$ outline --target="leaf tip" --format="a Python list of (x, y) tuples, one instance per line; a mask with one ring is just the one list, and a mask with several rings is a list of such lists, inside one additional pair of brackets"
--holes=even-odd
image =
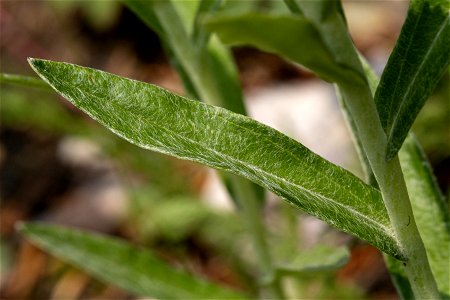
[(32, 65), (32, 67), (35, 66), (36, 62), (40, 60), (39, 59), (30, 57), (28, 57), (27, 60), (31, 67)]
[(28, 57), (27, 60), (28, 62), (35, 72), (39, 74), (40, 73), (39, 70), (44, 66), (45, 60), (43, 60), (41, 59)]

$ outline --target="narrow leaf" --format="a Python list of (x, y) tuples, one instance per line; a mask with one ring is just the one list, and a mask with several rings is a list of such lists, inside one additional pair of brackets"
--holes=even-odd
[(415, 220), (426, 249), (431, 268), (434, 275), (440, 292), (450, 298), (450, 270), (449, 266), (450, 258), (450, 227), (448, 206), (443, 197), (432, 173), (431, 168), (420, 146), (411, 134), (406, 140), (399, 154), (401, 163), (412, 205)]
[(322, 78), (328, 81), (339, 82), (353, 80), (360, 80), (361, 75), (337, 59), (336, 55), (330, 51), (326, 43), (322, 38), (320, 33), (313, 22), (300, 15), (272, 15), (257, 13), (249, 13), (242, 15), (216, 15), (205, 19), (205, 26), (219, 35), (220, 39), (228, 44), (235, 45), (250, 45), (269, 52), (277, 54), (294, 62), (298, 63), (315, 72)]
[[(315, 27), (319, 34), (318, 38), (322, 40), (330, 53), (332, 53), (335, 63), (343, 69), (351, 70), (362, 79), (364, 78), (364, 73), (359, 62), (356, 49), (354, 46), (348, 31), (344, 13), (340, 1), (318, 0), (313, 1), (291, 0), (289, 7), (294, 14), (299, 14), (299, 9), (302, 15), (310, 21)], [(345, 81), (350, 82), (354, 78), (341, 78), (335, 81), (337, 82)]]
[(312, 152), (302, 145), (273, 129), (244, 116), (216, 107), (183, 98), (158, 87), (124, 78), (100, 71), (69, 64), (36, 59), (30, 59), (30, 63), (36, 72), (66, 98), (93, 118), (120, 136), (141, 147), (181, 158), (198, 162), (214, 168), (221, 169), (247, 178), (281, 196), (297, 207), (347, 232), (352, 233), (395, 257), (404, 258), (395, 238), (379, 191), (369, 186), (347, 171), (330, 163)]
[(277, 269), (283, 274), (297, 274), (330, 271), (338, 269), (344, 266), (349, 260), (349, 253), (346, 247), (333, 247), (319, 246), (307, 251), (303, 251), (296, 257), (292, 260), (277, 264)]
[(51, 87), (43, 81), (41, 79), (33, 77), (15, 74), (0, 73), (0, 83), (4, 84), (21, 85), (19, 86), (32, 87), (39, 88), (45, 90), (50, 90), (51, 92)]
[(246, 297), (240, 294), (193, 276), (186, 272), (176, 269), (158, 258), (148, 250), (137, 248), (126, 242), (117, 239), (73, 229), (67, 229), (55, 226), (36, 223), (31, 223), (20, 226), (20, 232), (38, 246), (59, 258), (68, 262), (84, 270), (100, 280), (113, 284), (138, 295), (155, 297), (162, 299), (245, 299)]
[(450, 28), (448, 6), (448, 1), (413, 0), (410, 5), (406, 20), (402, 28), (401, 33), (393, 52), (383, 73), (375, 97), (378, 113), (384, 129), (388, 137), (388, 143), (385, 156), (388, 160), (395, 156), (399, 150), (421, 108), (434, 89), (450, 62)]

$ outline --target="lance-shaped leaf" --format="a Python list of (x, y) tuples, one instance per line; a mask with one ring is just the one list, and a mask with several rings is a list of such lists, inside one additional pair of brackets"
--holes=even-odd
[(336, 270), (344, 266), (348, 262), (349, 256), (349, 251), (344, 247), (329, 247), (321, 245), (314, 248), (308, 251), (302, 251), (298, 256), (291, 260), (279, 263), (277, 263), (277, 269), (282, 274), (305, 274), (317, 272), (322, 272)]
[(415, 0), (411, 2), (406, 20), (402, 28), (401, 33), (393, 52), (382, 75), (375, 97), (378, 113), (384, 129), (388, 137), (388, 143), (386, 151), (386, 158), (390, 159), (396, 155), (406, 137), (413, 122), (449, 64), (450, 60), (450, 21), (447, 1), (421, 0)]
[(181, 158), (198, 162), (211, 167), (227, 171), (247, 178), (283, 197), (292, 204), (342, 230), (353, 234), (397, 258), (405, 258), (393, 234), (390, 222), (379, 191), (369, 186), (347, 171), (327, 161), (292, 139), (273, 129), (244, 116), (216, 107), (183, 98), (156, 86), (124, 78), (100, 71), (70, 64), (36, 59), (30, 59), (30, 63), (36, 72), (58, 92), (93, 118), (120, 136), (141, 147)]
[(126, 242), (113, 238), (72, 229), (67, 229), (55, 226), (36, 223), (20, 225), (19, 230), (35, 244), (53, 255), (82, 269), (101, 280), (118, 286), (126, 290), (141, 296), (150, 296), (162, 299), (246, 299), (244, 295), (196, 277), (186, 272), (176, 269), (160, 259), (148, 250), (137, 248)]
[(205, 26), (217, 34), (223, 42), (233, 45), (249, 45), (268, 52), (274, 53), (291, 61), (302, 65), (314, 72), (323, 79), (332, 82), (362, 82), (363, 74), (358, 60), (351, 59), (351, 51), (348, 55), (347, 44), (342, 41), (338, 45), (334, 45), (337, 50), (329, 46), (329, 41), (324, 39), (321, 31), (314, 22), (299, 14), (294, 15), (251, 13), (239, 15), (216, 15), (205, 18)]
[(51, 91), (50, 87), (44, 82), (41, 79), (28, 76), (21, 75), (15, 74), (0, 73), (0, 83), (3, 84), (19, 85), (27, 87), (35, 87), (40, 89), (49, 90)]
[(432, 271), (437, 283), (440, 292), (450, 298), (450, 270), (449, 266), (450, 258), (450, 227), (448, 206), (443, 197), (432, 173), (431, 168), (420, 146), (412, 134), (406, 140), (399, 154), (402, 168), (410, 197), (415, 220), (425, 246)]

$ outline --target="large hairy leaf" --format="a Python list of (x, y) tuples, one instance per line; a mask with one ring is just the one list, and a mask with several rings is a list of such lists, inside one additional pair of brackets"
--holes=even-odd
[(412, 0), (405, 23), (402, 28), (401, 33), (393, 52), (383, 73), (375, 97), (378, 112), (384, 129), (388, 137), (388, 143), (386, 151), (386, 158), (390, 159), (396, 155), (407, 135), (409, 130), (420, 110), (450, 63), (450, 28), (448, 6), (448, 1), (422, 0)]
[(35, 244), (59, 258), (72, 264), (84, 270), (99, 279), (118, 286), (126, 290), (141, 296), (150, 296), (162, 299), (246, 299), (243, 295), (198, 278), (186, 272), (176, 269), (158, 258), (148, 250), (137, 248), (121, 240), (73, 229), (66, 229), (52, 225), (48, 225), (36, 223), (22, 225), (19, 230)]
[(30, 59), (31, 65), (40, 76), (62, 95), (93, 118), (120, 136), (141, 147), (185, 159), (194, 161), (248, 178), (286, 199), (292, 204), (342, 230), (353, 234), (392, 255), (402, 259), (403, 255), (392, 232), (392, 228), (379, 191), (369, 186), (350, 173), (316, 155), (300, 144), (277, 131), (244, 116), (216, 107), (183, 98), (158, 87), (95, 70), (70, 64), (36, 59)]
[[(210, 37), (198, 20), (199, 16), (206, 11), (215, 10), (220, 2), (216, 0), (192, 1), (162, 1), (126, 0), (125, 3), (131, 8), (137, 6), (146, 8), (146, 10), (134, 10), (138, 17), (151, 27), (162, 28), (160, 34), (166, 52), (171, 59), (172, 64), (180, 75), (186, 89), (192, 97), (205, 102), (226, 108), (234, 112), (245, 115), (246, 111), (243, 100), (242, 91), (240, 87), (237, 69), (234, 64), (231, 53), (215, 36)], [(250, 201), (247, 195), (245, 200), (238, 196), (239, 186), (248, 184), (242, 178), (233, 178), (232, 174), (220, 174), (235, 202)], [(258, 199), (263, 199), (264, 190), (255, 184), (251, 184), (250, 188)], [(152, 14), (146, 14), (147, 9)]]
[(437, 283), (439, 291), (450, 298), (450, 270), (449, 266), (450, 258), (450, 231), (449, 212), (448, 207), (433, 175), (432, 170), (420, 146), (412, 134), (406, 140), (399, 154), (402, 168), (410, 197), (416, 223), (424, 243), (432, 271)]

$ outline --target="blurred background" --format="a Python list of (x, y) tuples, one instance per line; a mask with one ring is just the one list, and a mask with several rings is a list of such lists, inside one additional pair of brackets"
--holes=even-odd
[[(250, 292), (256, 288), (250, 279), (254, 265), (249, 239), (228, 195), (213, 170), (198, 165), (140, 149), (120, 139), (97, 124), (54, 93), (39, 89), (1, 84), (0, 92), (1, 108), (0, 151), (0, 277), (0, 299), (138, 299), (134, 295), (98, 281), (79, 270), (42, 252), (21, 238), (14, 229), (19, 221), (44, 221), (83, 228), (119, 237), (151, 249), (167, 261), (223, 285)], [(0, 72), (35, 76), (26, 61), (27, 56), (79, 64), (162, 86), (183, 95), (182, 83), (165, 56), (157, 36), (132, 13), (118, 2), (110, 1), (0, 1)], [(242, 47), (233, 49), (246, 99), (246, 105), (252, 117), (277, 129), (296, 139), (320, 155), (362, 177), (361, 170), (331, 85), (318, 80), (314, 75), (273, 55)], [(295, 290), (303, 298), (324, 298), (393, 299), (397, 297), (378, 250), (330, 228), (320, 221), (294, 210), (271, 194), (267, 194), (265, 217), (270, 229), (270, 247), (281, 256), (289, 246), (290, 236), (294, 235), (300, 249), (309, 249), (318, 243), (334, 246), (347, 244), (351, 250), (350, 262), (341, 270), (296, 279)], [(401, 28), (408, 5), (408, 1), (344, 1), (344, 7), (355, 44), (378, 72), (382, 71)], [(443, 192), (448, 196), (450, 177), (450, 152), (449, 133), (450, 119), (449, 76), (447, 72), (417, 119), (413, 128), (430, 159)], [(237, 9), (245, 3), (259, 10), (283, 5), (282, 1), (229, 1)]]

